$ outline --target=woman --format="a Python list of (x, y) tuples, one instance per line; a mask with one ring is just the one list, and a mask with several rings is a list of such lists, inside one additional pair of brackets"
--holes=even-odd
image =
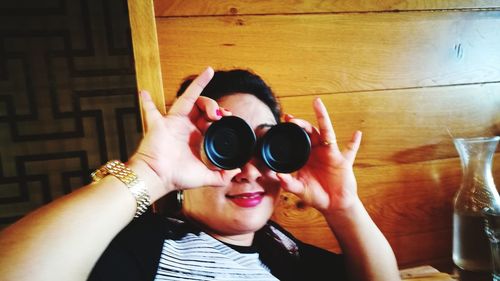
[[(181, 87), (183, 93), (173, 105), (166, 116), (160, 115), (147, 92), (140, 93), (147, 132), (137, 151), (126, 164), (140, 180), (125, 181), (118, 176), (104, 176), (97, 182), (82, 188), (30, 214), (1, 233), (0, 244), (3, 252), (0, 258), (0, 275), (5, 280), (126, 280), (276, 280), (347, 280), (400, 280), (394, 255), (387, 241), (368, 215), (356, 192), (357, 186), (352, 167), (361, 139), (361, 132), (355, 132), (345, 150), (340, 151), (335, 139), (335, 134), (326, 109), (319, 98), (314, 100), (313, 107), (318, 123), (318, 129), (305, 121), (286, 114), (285, 120), (302, 126), (310, 136), (312, 147), (310, 159), (295, 175), (275, 173), (255, 158), (240, 168), (232, 170), (209, 169), (201, 160), (198, 152), (204, 132), (212, 122), (230, 114), (243, 118), (255, 131), (257, 137), (262, 136), (268, 127), (279, 122), (279, 108), (270, 90), (259, 77), (246, 71), (218, 72), (214, 83), (208, 84), (214, 75), (212, 68), (208, 68), (187, 86)], [(343, 254), (337, 255), (300, 242), (277, 225), (269, 221), (281, 189), (291, 192), (322, 213), (340, 244)], [(146, 214), (135, 220), (133, 215), (139, 215), (148, 198), (153, 202), (164, 196), (183, 190), (181, 216), (176, 219), (159, 217)], [(225, 81), (239, 81), (252, 86), (245, 88), (227, 88), (217, 77), (230, 75)], [(211, 98), (199, 95), (203, 92), (211, 93)]]

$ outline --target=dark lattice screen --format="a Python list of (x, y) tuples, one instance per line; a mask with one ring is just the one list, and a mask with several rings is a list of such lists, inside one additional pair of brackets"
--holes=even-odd
[(31, 210), (89, 182), (88, 173), (109, 159), (119, 158), (125, 160), (136, 147), (141, 136), (140, 118), (138, 117), (135, 80), (126, 0), (16, 0), (0, 2), (0, 228), (16, 220)]

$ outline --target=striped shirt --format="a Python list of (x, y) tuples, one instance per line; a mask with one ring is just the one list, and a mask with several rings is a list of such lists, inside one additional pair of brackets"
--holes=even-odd
[(222, 243), (182, 218), (167, 218), (151, 213), (147, 213), (131, 223), (116, 236), (97, 262), (87, 280), (92, 281), (139, 281), (162, 280), (247, 280), (276, 280), (287, 281), (324, 280), (326, 275), (330, 281), (347, 281), (344, 260), (342, 256), (299, 241), (274, 222), (270, 221), (256, 233), (250, 251)]
[(165, 239), (158, 269), (155, 280), (222, 280), (234, 281), (243, 280), (276, 281), (277, 279), (270, 273), (268, 268), (260, 261), (258, 253), (240, 253), (228, 246), (203, 232), (197, 234), (190, 233), (178, 240)]

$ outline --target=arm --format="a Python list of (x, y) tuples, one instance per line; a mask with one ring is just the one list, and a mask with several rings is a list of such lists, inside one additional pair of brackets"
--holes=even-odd
[(312, 149), (310, 158), (306, 166), (299, 171), (295, 176), (288, 174), (278, 174), (284, 189), (297, 195), (306, 203), (320, 211), (324, 216), (330, 228), (338, 240), (347, 262), (348, 270), (352, 280), (381, 280), (385, 281), (400, 280), (396, 259), (389, 243), (370, 217), (357, 194), (357, 184), (353, 170), (353, 165), (361, 140), (361, 132), (355, 132), (350, 142), (342, 152), (336, 142), (335, 134), (327, 110), (319, 98), (314, 101), (313, 107), (318, 121), (318, 128), (313, 127), (307, 121), (294, 118), (290, 115), (286, 116), (286, 120), (297, 124), (305, 129), (311, 137)]
[(348, 209), (325, 217), (328, 224), (335, 235), (346, 258), (348, 269), (352, 280), (400, 280), (396, 259), (390, 245), (382, 233), (372, 220), (362, 204), (360, 200), (356, 200), (355, 204)]
[[(0, 258), (0, 274), (3, 280), (85, 280), (99, 257), (117, 233), (132, 220), (135, 212), (136, 203), (134, 198), (123, 183), (114, 177), (108, 176), (98, 183), (83, 187), (35, 211), (9, 227), (0, 234), (0, 247), (2, 251)], [(130, 161), (129, 165), (151, 188), (157, 180), (150, 170), (139, 161)]]
[[(111, 241), (133, 218), (136, 208), (135, 198), (121, 181), (112, 176), (108, 176), (97, 183), (83, 187), (41, 208), (26, 216), (0, 233), (0, 276), (5, 280), (86, 280), (95, 263)], [(202, 134), (201, 130), (211, 121), (220, 118), (216, 113), (217, 103), (211, 99), (199, 97), (200, 93), (213, 76), (213, 70), (209, 68), (196, 78), (183, 95), (174, 103), (166, 116), (161, 115), (147, 93), (141, 93), (141, 102), (147, 131), (137, 151), (126, 164), (145, 182), (152, 202), (173, 190), (180, 189), (194, 188), (205, 185), (224, 185), (239, 171), (211, 171), (199, 160), (199, 156), (192, 153), (193, 147), (199, 143), (190, 143), (194, 139), (201, 139)], [(188, 176), (194, 174), (200, 175), (196, 178)], [(182, 173), (187, 169), (194, 173)]]

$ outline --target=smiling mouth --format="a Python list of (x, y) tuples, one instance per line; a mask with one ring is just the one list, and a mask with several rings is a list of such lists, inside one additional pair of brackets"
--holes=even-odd
[(244, 193), (233, 195), (226, 195), (226, 197), (238, 206), (246, 208), (254, 207), (260, 204), (264, 196), (265, 192), (253, 192), (251, 193)]
[(233, 195), (227, 195), (225, 196), (231, 199), (236, 198), (249, 199), (259, 197), (264, 195), (264, 192), (254, 192), (250, 193), (244, 193)]

